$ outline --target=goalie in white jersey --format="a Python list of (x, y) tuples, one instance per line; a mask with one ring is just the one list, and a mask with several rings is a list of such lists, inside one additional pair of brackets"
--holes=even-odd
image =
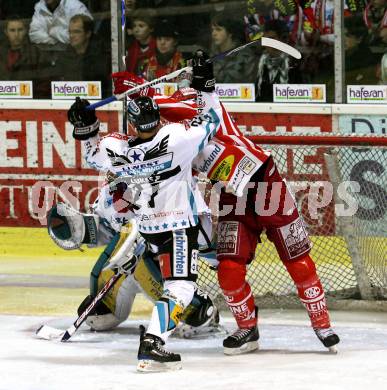
[(214, 90), (215, 83), (211, 63), (206, 62), (207, 57), (200, 50), (192, 60), (193, 76), (192, 87), (198, 90), (198, 106), (202, 108), (200, 115), (193, 119), (188, 129), (182, 124), (174, 123), (163, 126), (160, 122), (160, 115), (158, 105), (150, 97), (139, 97), (130, 102), (128, 106), (129, 119), (138, 132), (138, 136), (127, 139), (119, 136), (99, 138), (99, 124), (94, 111), (86, 111), (89, 102), (78, 99), (68, 112), (68, 118), (74, 126), (73, 137), (84, 141), (87, 162), (94, 168), (108, 173), (115, 178), (113, 185), (126, 187), (126, 193), (130, 193), (130, 204), (142, 235), (157, 251), (164, 282), (164, 293), (155, 305), (147, 332), (142, 333), (138, 355), (138, 371), (156, 371), (182, 368), (180, 355), (168, 352), (163, 347), (168, 337), (176, 327), (184, 310), (192, 300), (197, 280), (198, 225), (197, 204), (192, 186), (192, 161), (202, 150), (219, 128), (221, 111), (219, 100)]

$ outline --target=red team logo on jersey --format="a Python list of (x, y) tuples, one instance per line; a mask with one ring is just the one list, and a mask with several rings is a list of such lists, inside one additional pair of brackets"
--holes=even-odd
[(220, 222), (218, 228), (218, 239), (217, 254), (237, 254), (238, 231), (239, 227), (239, 222), (226, 221), (224, 222)]
[(302, 219), (298, 217), (298, 219), (291, 223), (287, 225), (280, 228), (280, 233), (285, 244), (286, 249), (289, 255), (290, 259), (300, 256), (300, 255), (309, 251), (311, 247), (311, 244), (306, 230)]

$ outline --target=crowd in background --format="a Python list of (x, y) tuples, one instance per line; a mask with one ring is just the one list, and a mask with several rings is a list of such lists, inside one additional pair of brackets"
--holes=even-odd
[[(258, 38), (263, 35), (286, 42), (298, 48), (303, 53), (302, 60), (295, 60), (276, 50), (268, 48), (262, 50), (259, 45), (241, 51), (235, 56), (215, 62), (215, 74), (218, 83), (255, 83), (256, 101), (272, 102), (272, 84), (277, 83), (319, 83), (327, 85), (328, 101), (333, 101), (334, 87), (334, 0), (126, 0), (126, 66), (127, 70), (150, 80), (185, 66), (185, 61), (195, 49), (202, 48), (214, 55)], [(111, 95), (111, 55), (110, 0), (0, 0), (0, 19), (2, 34), (0, 38), (0, 80), (34, 80), (34, 98), (50, 98), (50, 80), (60, 81), (98, 80), (102, 82), (104, 96)], [(387, 84), (387, 0), (344, 0), (345, 84)]]

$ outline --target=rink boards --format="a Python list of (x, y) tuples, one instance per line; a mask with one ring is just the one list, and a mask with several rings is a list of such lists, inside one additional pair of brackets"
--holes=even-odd
[[(0, 314), (26, 314), (69, 315), (74, 313), (79, 304), (88, 293), (88, 280), (90, 271), (102, 249), (87, 249), (82, 253), (78, 251), (64, 251), (54, 245), (44, 228), (0, 228), (0, 250), (2, 257), (0, 264)], [(249, 268), (249, 278), (259, 286), (260, 295), (273, 292), (282, 283), (290, 286), (288, 293), (291, 293), (292, 285), (279, 259), (268, 254), (273, 252), (272, 244), (265, 239), (257, 248), (256, 258)], [(331, 274), (341, 268), (348, 272), (352, 265), (349, 253), (345, 258), (337, 256), (336, 261), (328, 260), (318, 251), (312, 253), (325, 286), (332, 287), (332, 281), (322, 276)], [(342, 253), (346, 253), (346, 244), (344, 240), (338, 237), (311, 237), (314, 245), (339, 248)], [(201, 272), (206, 274), (206, 282), (215, 292), (217, 288), (216, 271), (209, 271), (203, 263)], [(148, 301), (137, 300), (137, 305), (134, 310), (141, 312), (151, 310)], [(370, 242), (373, 247), (376, 240), (384, 245), (387, 253), (386, 239), (372, 238)], [(265, 277), (265, 285), (258, 280)]]

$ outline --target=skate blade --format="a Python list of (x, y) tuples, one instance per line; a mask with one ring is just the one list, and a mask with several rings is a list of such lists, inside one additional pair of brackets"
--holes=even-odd
[(258, 341), (252, 341), (244, 344), (242, 347), (238, 348), (232, 348), (224, 347), (224, 354), (227, 355), (237, 355), (246, 353), (259, 349), (259, 346)]
[(338, 350), (336, 345), (332, 346), (328, 348), (329, 353), (334, 354), (338, 354)]
[(141, 359), (143, 360), (139, 360), (137, 367), (137, 371), (146, 373), (153, 372), (158, 372), (173, 371), (182, 369), (181, 361), (173, 362), (167, 362), (163, 363), (153, 360)]
[(63, 336), (65, 332), (65, 331), (51, 327), (46, 325), (42, 325), (39, 329), (36, 330), (36, 337), (41, 339), (50, 340), (60, 340)]

